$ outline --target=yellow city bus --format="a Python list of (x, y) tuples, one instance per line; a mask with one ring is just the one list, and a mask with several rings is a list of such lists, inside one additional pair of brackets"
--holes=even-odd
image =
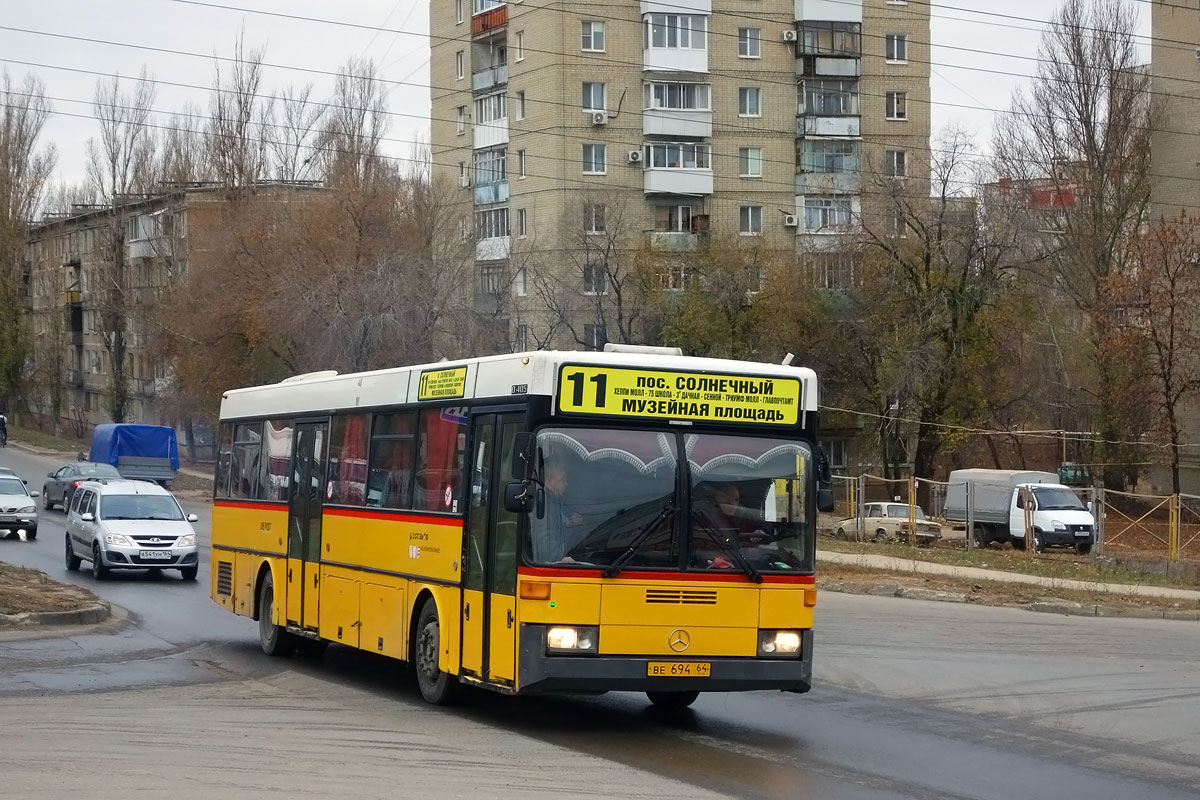
[(604, 352), (530, 352), (344, 375), (318, 372), (271, 385), (227, 391), (222, 400), (212, 528), (211, 597), (228, 610), (257, 620), (262, 649), (275, 656), (332, 642), (412, 662), (423, 697), (442, 704), (467, 684), (507, 693), (644, 691), (657, 706), (687, 707), (701, 691), (773, 689), (805, 693), (811, 683), (816, 514), (833, 501), (817, 437), (817, 382), (812, 370), (785, 365), (683, 357), (671, 351), (610, 347)]

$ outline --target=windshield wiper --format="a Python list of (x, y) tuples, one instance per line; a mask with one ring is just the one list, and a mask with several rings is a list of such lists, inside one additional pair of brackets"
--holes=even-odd
[(762, 583), (763, 579), (761, 575), (744, 557), (737, 548), (721, 538), (714, 530), (712, 525), (697, 511), (692, 511), (693, 522), (700, 522), (700, 530), (726, 554), (732, 557), (734, 561), (748, 576), (753, 583)]
[(676, 509), (673, 505), (667, 505), (635, 535), (626, 549), (603, 570), (602, 575), (607, 578), (615, 577), (620, 572), (623, 565), (630, 560), (640, 546), (647, 540), (657, 524), (673, 515)]

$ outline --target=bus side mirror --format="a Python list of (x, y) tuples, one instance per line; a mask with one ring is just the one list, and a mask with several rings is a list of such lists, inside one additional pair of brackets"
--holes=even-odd
[(534, 497), (529, 484), (524, 482), (510, 482), (505, 485), (504, 498), (504, 506), (507, 511), (517, 513), (528, 513), (532, 510)]
[(831, 512), (835, 510), (836, 503), (832, 487), (831, 473), (828, 458), (823, 446), (819, 445), (816, 450), (817, 507), (819, 512)]
[(521, 432), (515, 436), (511, 468), (511, 477), (517, 480), (527, 480), (530, 476), (532, 469), (535, 438), (533, 434), (528, 432)]

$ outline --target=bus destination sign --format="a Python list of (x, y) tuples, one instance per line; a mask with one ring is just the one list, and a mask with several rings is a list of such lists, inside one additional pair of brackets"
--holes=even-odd
[(460, 398), (464, 396), (465, 392), (467, 367), (463, 366), (454, 368), (423, 371), (420, 376), (418, 394), (418, 400), (427, 400)]
[(694, 373), (587, 365), (565, 365), (561, 368), (558, 389), (558, 407), (560, 412), (570, 414), (709, 421), (713, 422), (790, 425), (798, 423), (803, 389), (799, 378)]

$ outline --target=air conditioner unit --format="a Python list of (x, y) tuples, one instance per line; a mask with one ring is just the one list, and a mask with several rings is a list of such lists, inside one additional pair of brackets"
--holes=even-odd
[(632, 164), (641, 162), (643, 158), (643, 152), (640, 150), (632, 150), (628, 152), (628, 162)]
[(469, 176), (465, 175), (460, 175), (460, 186), (463, 188), (469, 188), (471, 184)]
[(591, 124), (598, 126), (607, 124), (608, 120), (608, 112), (604, 110), (591, 111)]
[(793, 29), (786, 29), (782, 31), (782, 38), (784, 42), (793, 42), (797, 41), (797, 31)]
[(784, 215), (784, 223), (785, 227), (798, 227), (798, 220), (797, 216), (793, 215)]

